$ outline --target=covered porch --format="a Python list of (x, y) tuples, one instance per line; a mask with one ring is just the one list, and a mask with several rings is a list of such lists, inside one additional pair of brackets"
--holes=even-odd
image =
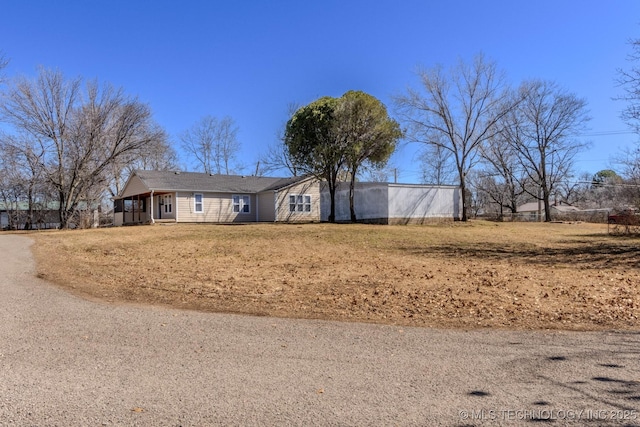
[(138, 194), (117, 199), (114, 199), (114, 225), (119, 226), (123, 225), (148, 224), (172, 222), (176, 222), (176, 193), (172, 192), (152, 192)]

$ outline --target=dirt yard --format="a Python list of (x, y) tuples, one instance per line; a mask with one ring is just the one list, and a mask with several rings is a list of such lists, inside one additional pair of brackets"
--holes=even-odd
[(568, 329), (573, 330), (638, 329), (640, 312), (640, 239), (607, 235), (607, 225), (496, 223), (480, 221), (423, 226), (391, 226), (315, 224), (293, 225), (258, 224), (242, 225), (162, 225), (32, 233), (37, 242), (33, 247), (38, 263), (39, 276), (83, 296), (110, 301), (168, 305), (180, 308), (271, 316), (326, 319), (454, 328), (496, 327), (518, 329)]

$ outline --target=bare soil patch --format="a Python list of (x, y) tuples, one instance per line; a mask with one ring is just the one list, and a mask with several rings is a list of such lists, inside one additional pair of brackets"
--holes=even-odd
[(331, 224), (164, 225), (34, 233), (37, 243), (34, 248), (40, 276), (82, 295), (113, 301), (168, 305), (180, 308), (284, 317), (313, 318), (455, 328), (498, 327), (525, 329), (569, 329), (574, 330), (637, 329), (640, 312), (640, 239), (607, 235), (607, 225), (498, 223), (480, 221), (426, 226), (337, 225)]

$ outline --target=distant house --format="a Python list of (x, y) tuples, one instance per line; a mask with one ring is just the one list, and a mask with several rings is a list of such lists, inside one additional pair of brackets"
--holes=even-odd
[(283, 178), (225, 175), (172, 171), (137, 171), (132, 174), (119, 196), (114, 199), (114, 225), (163, 222), (209, 223), (260, 222), (308, 222), (320, 220), (320, 197), (319, 182), (310, 176)]
[[(543, 218), (545, 214), (544, 204), (540, 201), (540, 205), (537, 201), (526, 203), (517, 207), (517, 212), (522, 219), (535, 221), (538, 217), (538, 210)], [(558, 203), (551, 206), (551, 216), (566, 216), (582, 212), (581, 209), (571, 205), (560, 203)]]
[[(440, 185), (379, 183), (357, 182), (355, 186), (354, 203), (357, 220), (363, 222), (389, 224), (420, 224), (445, 220), (459, 220), (461, 216), (461, 187)], [(336, 222), (350, 221), (349, 183), (340, 183), (336, 192)], [(330, 209), (330, 196), (327, 188), (323, 185), (321, 193), (321, 212), (323, 221), (328, 220)]]
[[(29, 202), (21, 201), (16, 203), (8, 203), (0, 202), (0, 229), (4, 230), (9, 229), (24, 229), (29, 222), (29, 229), (52, 229), (60, 227), (60, 216), (59, 209), (60, 205), (58, 201), (40, 202), (34, 202), (31, 207), (31, 216), (29, 216)], [(69, 225), (71, 228), (82, 227), (80, 228), (99, 227), (99, 205), (96, 203), (89, 203), (85, 201), (80, 201), (76, 208), (76, 215)]]
[[(11, 203), (0, 202), (0, 229), (4, 230), (11, 229), (24, 229), (29, 219), (29, 202), (20, 201)], [(41, 203), (34, 203), (31, 207), (32, 211), (30, 228), (35, 229), (46, 229), (59, 227), (59, 215), (58, 210), (59, 204), (56, 202), (50, 202), (45, 204)]]

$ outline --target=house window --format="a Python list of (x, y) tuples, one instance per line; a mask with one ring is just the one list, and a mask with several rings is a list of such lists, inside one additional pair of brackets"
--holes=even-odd
[(195, 194), (194, 195), (194, 212), (197, 213), (202, 213), (204, 212), (203, 207), (203, 194), (197, 193)]
[(297, 195), (293, 194), (289, 196), (289, 202), (290, 212), (294, 212), (309, 213), (311, 212), (311, 195)]
[(233, 212), (238, 213), (250, 213), (250, 196), (246, 195), (232, 195)]
[(164, 207), (164, 213), (169, 214), (173, 213), (172, 212), (172, 195), (166, 195), (162, 196), (162, 203)]

